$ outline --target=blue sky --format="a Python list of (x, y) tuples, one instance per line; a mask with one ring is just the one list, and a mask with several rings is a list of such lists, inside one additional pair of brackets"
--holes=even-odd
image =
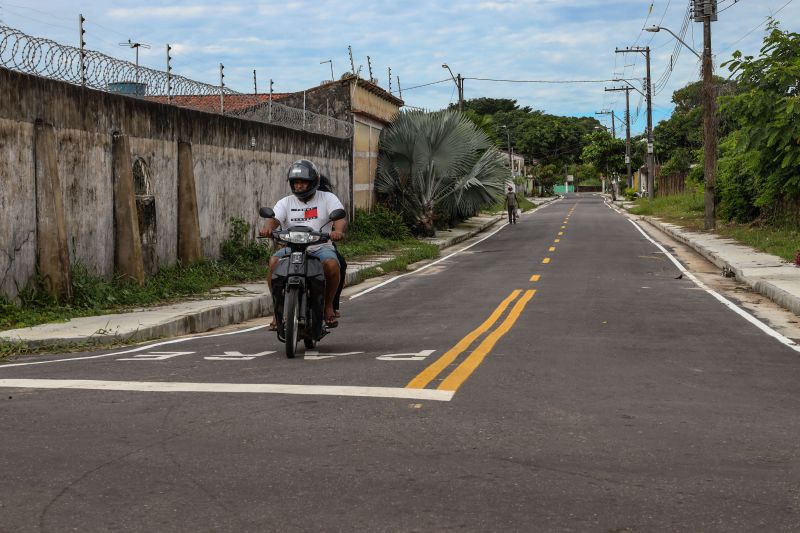
[[(172, 46), (173, 72), (211, 84), (218, 84), (218, 63), (225, 64), (225, 85), (240, 92), (252, 92), (252, 73), (255, 68), (261, 93), (273, 78), (275, 92), (303, 90), (330, 78), (330, 65), (319, 62), (331, 59), (336, 77), (349, 70), (348, 44), (352, 46), (355, 66), (367, 77), (367, 55), (372, 59), (373, 75), (384, 88), (388, 88), (388, 66), (392, 71), (392, 89), (396, 92), (398, 75), (406, 104), (438, 110), (458, 98), (443, 62), (465, 77), (465, 98), (482, 96), (512, 98), (532, 108), (559, 115), (594, 116), (597, 111), (613, 109), (618, 116), (624, 115), (624, 93), (607, 93), (602, 89), (616, 85), (610, 82), (549, 84), (476, 81), (468, 78), (563, 81), (645, 77), (642, 54), (615, 54), (615, 47), (652, 46), (652, 79), (660, 81), (654, 100), (655, 122), (671, 113), (671, 92), (699, 78), (699, 63), (693, 54), (684, 48), (668, 70), (676, 41), (667, 33), (642, 33), (642, 27), (659, 24), (679, 33), (690, 0), (469, 0), (454, 2), (431, 0), (378, 1), (300, 0), (237, 2), (126, 0), (81, 1), (47, 0), (0, 0), (0, 21), (25, 33), (72, 45), (78, 42), (78, 15), (84, 14), (87, 47), (120, 58), (134, 60), (134, 51), (118, 45), (130, 39), (151, 45), (150, 50), (140, 49), (140, 65), (164, 70), (166, 42)], [(713, 47), (718, 65), (736, 49), (754, 55), (761, 46), (767, 16), (774, 13), (784, 29), (800, 32), (800, 0), (719, 0), (720, 18), (713, 25)], [(645, 108), (637, 92), (631, 94), (634, 135), (645, 127)], [(702, 49), (702, 24), (690, 22), (684, 39), (698, 51)], [(610, 126), (610, 117), (599, 117)], [(444, 80), (425, 87), (412, 87)]]

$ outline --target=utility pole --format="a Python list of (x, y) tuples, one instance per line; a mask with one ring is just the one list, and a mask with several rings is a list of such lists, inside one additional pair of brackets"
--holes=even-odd
[(603, 111), (597, 112), (594, 114), (599, 115), (611, 115), (612, 119), (612, 137), (616, 139), (615, 119), (615, 115), (613, 110), (609, 111), (605, 110)]
[(625, 158), (627, 169), (627, 187), (629, 188), (633, 187), (632, 171), (631, 166), (631, 145), (630, 122), (630, 95), (631, 87), (623, 87), (619, 88), (607, 88), (604, 90), (608, 92), (621, 91), (625, 91), (626, 95), (626, 111), (625, 115), (626, 133), (626, 154)]
[(634, 52), (643, 53), (646, 59), (646, 79), (645, 77), (646, 89), (645, 94), (647, 105), (647, 153), (646, 157), (647, 167), (648, 197), (651, 201), (654, 197), (655, 174), (654, 153), (653, 128), (652, 121), (652, 90), (651, 73), (650, 46), (645, 47), (630, 47), (623, 49), (616, 49), (616, 53), (630, 53)]
[(459, 95), (459, 102), (458, 106), (459, 112), (463, 112), (464, 90), (464, 79), (459, 73), (457, 76), (457, 83)]
[(717, 0), (693, 0), (694, 20), (703, 23), (704, 35), (704, 46), (702, 58), (703, 84), (704, 132), (704, 159), (705, 207), (704, 226), (706, 230), (715, 230), (715, 192), (717, 157), (717, 128), (716, 105), (716, 92), (713, 77), (713, 69), (711, 39), (711, 22), (717, 20)]
[(464, 78), (460, 74), (460, 73), (455, 76), (454, 77), (452, 71), (447, 63), (442, 64), (442, 68), (447, 69), (456, 85), (458, 93), (458, 108), (459, 112), (463, 112), (463, 94), (464, 96), (463, 86)]

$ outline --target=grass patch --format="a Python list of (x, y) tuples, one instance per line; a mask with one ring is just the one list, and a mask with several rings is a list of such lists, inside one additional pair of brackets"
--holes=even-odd
[(647, 198), (636, 199), (636, 206), (630, 209), (631, 214), (652, 216), (657, 217), (693, 230), (701, 230), (704, 226), (704, 195), (702, 191), (677, 195), (657, 197), (651, 201)]
[(787, 261), (794, 263), (796, 255), (800, 249), (800, 232), (797, 228), (762, 226), (753, 226), (745, 224), (730, 223), (717, 226), (717, 233), (723, 236), (731, 238), (766, 253), (778, 256)]
[[(536, 205), (521, 194), (517, 194), (517, 199), (518, 207), (524, 212), (532, 210), (536, 208)], [(507, 211), (503, 200), (502, 202), (490, 207), (485, 211), (493, 215), (500, 214), (505, 214)]]
[(394, 251), (395, 258), (378, 266), (363, 269), (358, 272), (356, 278), (356, 283), (391, 272), (404, 272), (408, 270), (408, 266), (419, 261), (429, 259), (433, 259), (439, 256), (439, 248), (431, 244), (417, 242), (411, 243), (406, 247)]
[[(106, 280), (90, 273), (84, 266), (73, 266), (72, 277), (74, 299), (68, 304), (56, 302), (44, 291), (38, 281), (20, 294), (21, 306), (0, 298), (0, 330), (27, 327), (43, 323), (66, 321), (73, 318), (125, 312), (144, 307), (167, 304), (187, 299), (214, 297), (213, 291), (219, 287), (251, 281), (264, 281), (268, 273), (269, 249), (249, 238), (250, 228), (244, 221), (232, 218), (230, 236), (221, 246), (220, 260), (207, 260), (191, 265), (177, 265), (161, 269), (155, 276), (148, 276), (142, 286), (122, 277)], [(386, 209), (378, 208), (371, 213), (359, 211), (348, 231), (346, 241), (338, 245), (345, 258), (356, 260), (361, 257), (391, 252), (397, 258), (382, 266), (383, 272), (370, 268), (359, 275), (359, 279), (377, 276), (385, 272), (406, 270), (408, 265), (421, 260), (439, 257), (438, 247), (413, 239), (400, 216)], [(20, 343), (0, 342), (0, 358), (11, 353), (38, 353), (30, 350), (23, 352)]]
[[(795, 227), (731, 223), (717, 222), (715, 233), (721, 236), (733, 239), (757, 250), (780, 257), (793, 263), (800, 247), (800, 229)], [(630, 209), (631, 214), (654, 216), (693, 231), (704, 231), (704, 193), (700, 192), (654, 198), (654, 200), (640, 199), (636, 201), (636, 206)]]
[(113, 341), (107, 341), (89, 340), (77, 343), (66, 343), (43, 344), (32, 346), (24, 342), (17, 342), (0, 340), (0, 367), (8, 356), (16, 355), (30, 355), (52, 353), (63, 353), (82, 352), (112, 348), (130, 346), (142, 342), (128, 339), (120, 339)]

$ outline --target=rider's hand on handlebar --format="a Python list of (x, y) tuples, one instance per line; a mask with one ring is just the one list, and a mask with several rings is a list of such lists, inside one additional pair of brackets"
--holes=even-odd
[(259, 235), (260, 237), (264, 237), (271, 238), (273, 232), (272, 228), (268, 226), (263, 226), (259, 231)]
[(334, 241), (339, 241), (343, 239), (344, 237), (344, 233), (339, 231), (335, 230), (331, 231), (329, 235), (331, 240)]

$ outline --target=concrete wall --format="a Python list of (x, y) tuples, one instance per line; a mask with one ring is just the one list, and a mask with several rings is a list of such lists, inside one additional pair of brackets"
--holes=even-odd
[(192, 144), (195, 183), (203, 254), (216, 258), (221, 243), (228, 235), (231, 216), (259, 224), (257, 209), (260, 205), (272, 205), (288, 192), (284, 174), (292, 160), (311, 158), (331, 177), (345, 203), (350, 196), (349, 183), (352, 141), (333, 138), (91, 90), (43, 78), (16, 73), (0, 68), (0, 296), (13, 297), (28, 284), (36, 269), (36, 192), (34, 166), (34, 125), (37, 120), (54, 126), (70, 261), (83, 263), (94, 273), (110, 278), (114, 270), (114, 190), (112, 178), (112, 133), (128, 135), (132, 162), (141, 158), (146, 164), (156, 208), (157, 224), (155, 248), (158, 266), (173, 264), (177, 258), (178, 140)]

